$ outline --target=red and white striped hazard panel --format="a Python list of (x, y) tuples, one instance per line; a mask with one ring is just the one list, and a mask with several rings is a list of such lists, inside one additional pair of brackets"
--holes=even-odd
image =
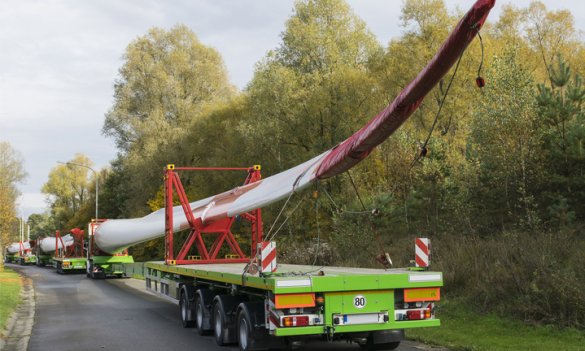
[(430, 245), (430, 240), (427, 238), (416, 238), (415, 243), (415, 259), (416, 267), (420, 267), (424, 268), (429, 267), (430, 263), (430, 252), (431, 254)]
[(263, 242), (259, 245), (261, 245), (261, 273), (275, 272), (277, 268), (276, 255), (276, 244), (273, 240), (269, 242)]

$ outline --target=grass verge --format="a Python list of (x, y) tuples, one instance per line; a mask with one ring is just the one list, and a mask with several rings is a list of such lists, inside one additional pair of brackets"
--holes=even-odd
[(510, 320), (494, 315), (484, 315), (475, 313), (470, 309), (453, 301), (442, 301), (439, 313), (442, 325), (437, 328), (426, 328), (407, 331), (407, 338), (431, 344), (443, 346), (455, 351), (523, 351), (544, 350), (585, 351), (585, 332), (574, 329), (561, 329), (553, 327), (528, 325), (519, 321)]
[(4, 272), (0, 272), (0, 331), (4, 330), (7, 321), (11, 313), (16, 307), (20, 301), (21, 279), (18, 274), (9, 268), (5, 268)]

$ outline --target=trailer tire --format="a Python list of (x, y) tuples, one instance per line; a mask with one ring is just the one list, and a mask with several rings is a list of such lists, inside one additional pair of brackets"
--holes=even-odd
[(252, 327), (252, 323), (248, 312), (246, 308), (240, 308), (238, 313), (236, 325), (236, 332), (238, 343), (239, 349), (242, 351), (246, 351), (253, 350), (254, 341)]
[(208, 332), (203, 326), (204, 320), (204, 308), (202, 300), (200, 297), (196, 297), (195, 307), (196, 321), (196, 325), (198, 332), (200, 335), (204, 335), (208, 333)]
[(105, 279), (106, 277), (106, 276), (105, 272), (101, 271), (102, 272), (95, 272), (95, 271), (92, 266), (92, 269), (90, 275), (91, 279)]
[(86, 276), (87, 278), (91, 278), (91, 273), (93, 269), (93, 265), (91, 261), (89, 261), (88, 263), (87, 261), (86, 270)]
[(195, 293), (195, 319), (197, 331), (199, 335), (209, 335), (212, 330), (211, 318), (209, 310), (206, 306), (210, 304), (214, 296), (212, 292), (205, 288), (201, 288), (203, 289), (198, 289)]
[(190, 310), (190, 305), (188, 295), (185, 289), (181, 289), (180, 297), (179, 302), (179, 308), (181, 321), (183, 328), (193, 328), (195, 325), (195, 321), (189, 319), (191, 315)]
[(226, 336), (225, 334), (226, 326), (226, 314), (222, 303), (220, 299), (217, 299), (213, 306), (212, 313), (213, 332), (216, 342), (219, 346), (223, 346), (228, 344), (224, 341)]

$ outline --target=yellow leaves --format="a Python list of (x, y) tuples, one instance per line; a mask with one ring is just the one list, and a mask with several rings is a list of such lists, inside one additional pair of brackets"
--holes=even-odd
[(344, 1), (338, 0), (330, 1), (314, 1), (296, 2), (295, 7), (295, 14), (287, 21), (285, 31), (283, 35), (283, 44), (277, 51), (277, 55), (282, 63), (304, 73), (308, 73), (317, 70), (322, 72), (340, 65), (348, 65), (365, 66), (372, 53), (378, 48), (378, 44), (372, 34), (367, 30), (364, 22), (354, 14), (350, 7)]
[[(22, 157), (18, 151), (12, 148), (9, 142), (0, 141), (0, 244), (6, 243), (10, 234), (16, 213), (15, 209), (16, 201), (19, 193), (16, 187), (18, 183), (22, 182), (26, 176), (23, 166), (23, 161)], [(0, 245), (0, 250), (5, 249)]]
[(125, 206), (132, 208), (134, 214), (145, 210), (148, 199), (154, 195), (160, 182), (160, 168), (172, 158), (177, 159), (172, 150), (175, 146), (179, 148), (195, 123), (211, 110), (213, 105), (225, 103), (235, 95), (236, 89), (229, 83), (227, 73), (220, 54), (214, 49), (203, 45), (189, 28), (183, 25), (178, 25), (168, 30), (154, 27), (145, 35), (136, 39), (126, 49), (125, 62), (120, 71), (120, 77), (117, 82), (114, 105), (107, 114), (103, 129), (104, 133), (114, 138), (118, 147), (123, 154), (122, 162), (126, 171), (133, 179), (124, 182), (129, 194), (135, 194)]
[(47, 182), (42, 186), (42, 192), (47, 195), (53, 217), (57, 220), (58, 225), (64, 226), (85, 206), (94, 202), (89, 201), (91, 196), (90, 189), (94, 183), (93, 174), (89, 169), (76, 165), (84, 165), (90, 167), (93, 165), (92, 161), (86, 156), (82, 154), (76, 154), (70, 162), (73, 164), (60, 164), (53, 168), (49, 174)]
[(151, 211), (156, 211), (164, 207), (165, 207), (165, 191), (164, 186), (161, 186), (154, 197), (148, 200), (147, 203)]
[(421, 35), (429, 40), (431, 36), (445, 37), (445, 24), (450, 24), (451, 21), (447, 11), (443, 0), (407, 0), (403, 5), (401, 18), (403, 27), (410, 30), (406, 33)]

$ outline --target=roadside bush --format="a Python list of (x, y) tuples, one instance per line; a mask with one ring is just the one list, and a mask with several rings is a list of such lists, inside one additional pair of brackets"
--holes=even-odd
[(339, 260), (337, 253), (333, 247), (326, 242), (314, 240), (310, 241), (293, 241), (287, 240), (284, 245), (277, 246), (278, 258), (278, 262), (286, 263), (308, 265), (327, 265), (329, 266), (337, 264)]
[(517, 232), (502, 233), (488, 238), (457, 236), (446, 236), (434, 241), (434, 269), (444, 271), (445, 293), (461, 297), (468, 303), (484, 311), (494, 311), (502, 315), (513, 316), (522, 320), (564, 326), (585, 327), (585, 273), (582, 267), (585, 260), (585, 239), (576, 231), (565, 230), (557, 232), (539, 232), (535, 233)]

